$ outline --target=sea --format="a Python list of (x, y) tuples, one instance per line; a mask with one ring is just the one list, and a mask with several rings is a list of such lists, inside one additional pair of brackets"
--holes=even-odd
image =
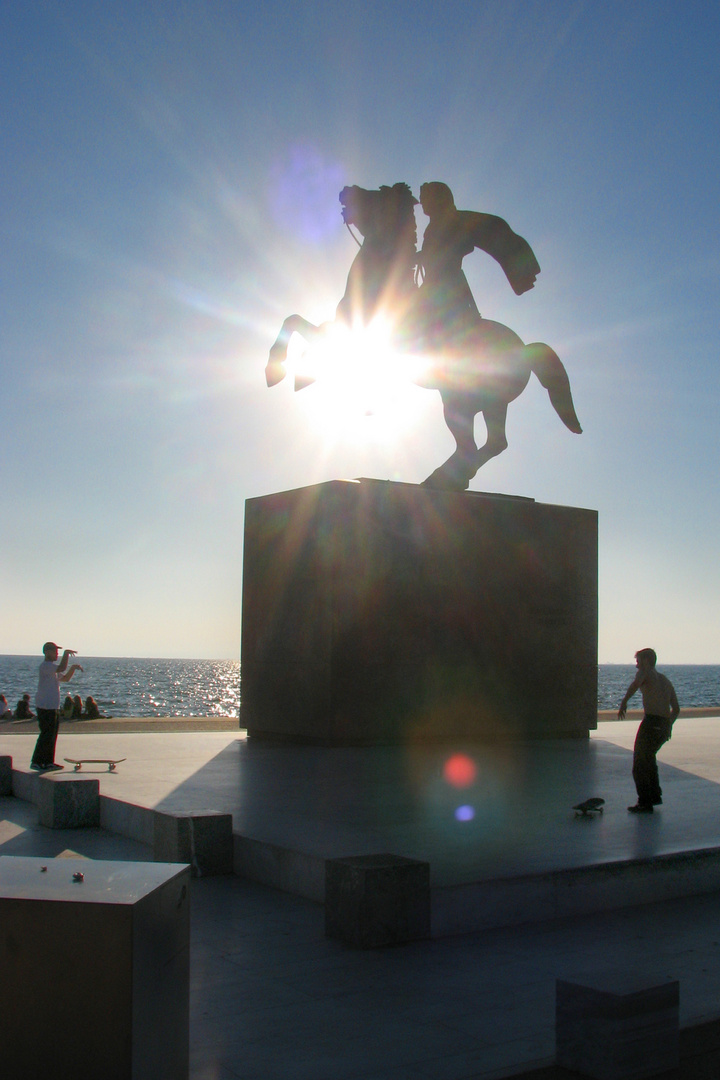
[[(240, 698), (240, 663), (236, 660), (122, 658), (113, 657), (77, 657), (83, 667), (63, 689), (84, 699), (89, 695), (94, 697), (102, 713), (115, 717), (212, 716), (239, 716)], [(720, 707), (720, 665), (658, 665), (675, 686), (681, 707)], [(25, 691), (34, 699), (37, 683), (37, 672), (41, 656), (0, 655), (0, 691), (13, 709)], [(602, 664), (598, 668), (598, 709), (616, 709), (635, 673), (635, 665)], [(631, 708), (642, 706), (639, 695), (629, 703)]]

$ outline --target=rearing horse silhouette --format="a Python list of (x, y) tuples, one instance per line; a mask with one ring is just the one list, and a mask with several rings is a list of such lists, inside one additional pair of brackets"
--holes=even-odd
[[(552, 406), (568, 429), (580, 435), (582, 430), (574, 408), (568, 375), (557, 354), (545, 343), (524, 344), (517, 334), (502, 324), (478, 317), (462, 328), (447, 326), (425, 302), (414, 278), (417, 237), (414, 210), (416, 202), (408, 185), (402, 183), (371, 190), (348, 186), (339, 194), (344, 222), (357, 228), (364, 240), (349, 272), (345, 294), (337, 307), (335, 320), (351, 326), (360, 321), (366, 325), (381, 314), (392, 328), (393, 347), (400, 352), (426, 355), (431, 360), (430, 369), (414, 381), (423, 387), (440, 391), (445, 421), (456, 442), (456, 451), (423, 482), (426, 487), (463, 491), (481, 467), (507, 448), (506, 420), (508, 404), (523, 392), (533, 372), (548, 392)], [(322, 340), (334, 322), (315, 325), (297, 314), (287, 317), (270, 351), (265, 377), (269, 387), (284, 379), (288, 345), (293, 332), (301, 335), (309, 345)], [(482, 412), (487, 430), (486, 442), (479, 449), (474, 438), (474, 418)], [(297, 378), (296, 390), (313, 381)]]

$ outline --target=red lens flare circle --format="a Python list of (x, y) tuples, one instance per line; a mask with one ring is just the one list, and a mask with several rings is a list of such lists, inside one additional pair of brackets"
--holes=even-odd
[(443, 767), (443, 775), (445, 780), (455, 788), (467, 788), (473, 784), (477, 776), (477, 767), (474, 761), (466, 755), (458, 753), (448, 758)]

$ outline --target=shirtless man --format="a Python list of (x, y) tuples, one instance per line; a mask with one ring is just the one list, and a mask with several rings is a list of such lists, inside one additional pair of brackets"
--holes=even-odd
[(671, 738), (672, 727), (680, 711), (675, 689), (668, 678), (656, 670), (657, 655), (653, 649), (647, 648), (635, 653), (637, 674), (625, 693), (618, 712), (618, 719), (625, 719), (628, 701), (637, 691), (641, 691), (645, 715), (638, 730), (634, 746), (633, 772), (638, 798), (637, 804), (627, 808), (631, 813), (653, 813), (653, 807), (662, 803), (662, 793), (659, 782), (656, 755), (661, 746)]

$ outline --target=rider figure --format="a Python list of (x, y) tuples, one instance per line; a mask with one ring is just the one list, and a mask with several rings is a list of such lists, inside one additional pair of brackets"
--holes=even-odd
[(525, 240), (513, 232), (504, 220), (493, 215), (468, 211), (457, 211), (451, 189), (442, 182), (428, 182), (420, 187), (420, 200), (423, 210), (430, 220), (426, 228), (417, 262), (424, 276), (420, 292), (428, 318), (435, 320), (446, 329), (453, 325), (458, 335), (471, 331), (481, 317), (462, 267), (463, 258), (478, 247), (494, 257), (500, 263), (514, 291), (519, 295), (533, 287), (540, 268), (531, 249)]

